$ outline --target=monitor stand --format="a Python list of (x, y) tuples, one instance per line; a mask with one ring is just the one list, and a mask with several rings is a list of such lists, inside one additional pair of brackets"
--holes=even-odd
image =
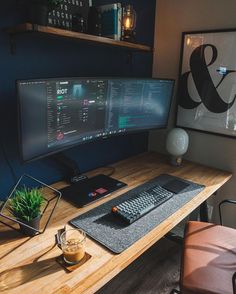
[(69, 201), (78, 207), (82, 207), (102, 198), (121, 188), (126, 186), (127, 184), (102, 174), (100, 174), (90, 178), (84, 175), (82, 175), (77, 164), (72, 160), (63, 154), (62, 153), (55, 156), (53, 158), (67, 169), (67, 176), (66, 180), (70, 182), (70, 186), (68, 186), (60, 190), (62, 193), (62, 197)]
[(79, 167), (75, 161), (69, 158), (69, 157), (62, 153), (58, 153), (54, 155), (51, 158), (62, 167), (64, 168), (66, 174), (65, 179), (65, 180), (71, 184), (76, 183), (87, 178), (87, 176), (81, 174)]

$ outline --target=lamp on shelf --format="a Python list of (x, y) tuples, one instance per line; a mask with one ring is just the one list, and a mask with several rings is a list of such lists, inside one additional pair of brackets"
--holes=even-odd
[(188, 148), (189, 142), (189, 137), (186, 131), (180, 128), (173, 128), (168, 134), (166, 143), (166, 147), (167, 151), (171, 154), (171, 164), (176, 166), (180, 166), (182, 163), (182, 155), (185, 154)]
[(123, 12), (123, 17), (122, 21), (123, 25), (123, 34), (122, 39), (125, 41), (130, 41), (130, 42), (134, 41), (135, 32), (136, 24), (136, 12), (133, 7), (132, 5), (126, 5)]

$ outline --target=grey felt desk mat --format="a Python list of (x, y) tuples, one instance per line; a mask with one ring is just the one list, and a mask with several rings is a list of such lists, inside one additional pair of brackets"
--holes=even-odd
[[(181, 179), (183, 181), (190, 184), (190, 185), (167, 201), (130, 225), (126, 225), (115, 216), (110, 213), (112, 207), (130, 198), (134, 190), (138, 193), (144, 189), (141, 185), (115, 198), (71, 220), (70, 223), (74, 226), (83, 230), (91, 237), (115, 253), (120, 253), (129, 247), (178, 210), (204, 189), (204, 186)], [(167, 174), (163, 174), (145, 183), (145, 189), (148, 189), (147, 184), (151, 188), (154, 183), (156, 184), (163, 185), (172, 180), (177, 178)]]

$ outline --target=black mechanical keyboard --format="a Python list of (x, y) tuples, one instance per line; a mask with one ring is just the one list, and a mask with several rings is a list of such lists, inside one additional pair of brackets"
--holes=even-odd
[[(112, 213), (122, 219), (129, 224), (134, 222), (152, 210), (165, 202), (175, 194), (171, 192), (156, 184), (155, 186), (139, 193), (135, 195), (129, 199), (112, 208)], [(135, 190), (134, 193), (138, 193)]]

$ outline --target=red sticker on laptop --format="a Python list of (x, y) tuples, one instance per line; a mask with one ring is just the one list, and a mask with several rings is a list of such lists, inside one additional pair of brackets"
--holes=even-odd
[(97, 188), (99, 189), (95, 190), (97, 193), (102, 194), (106, 193), (108, 190), (104, 188)]

